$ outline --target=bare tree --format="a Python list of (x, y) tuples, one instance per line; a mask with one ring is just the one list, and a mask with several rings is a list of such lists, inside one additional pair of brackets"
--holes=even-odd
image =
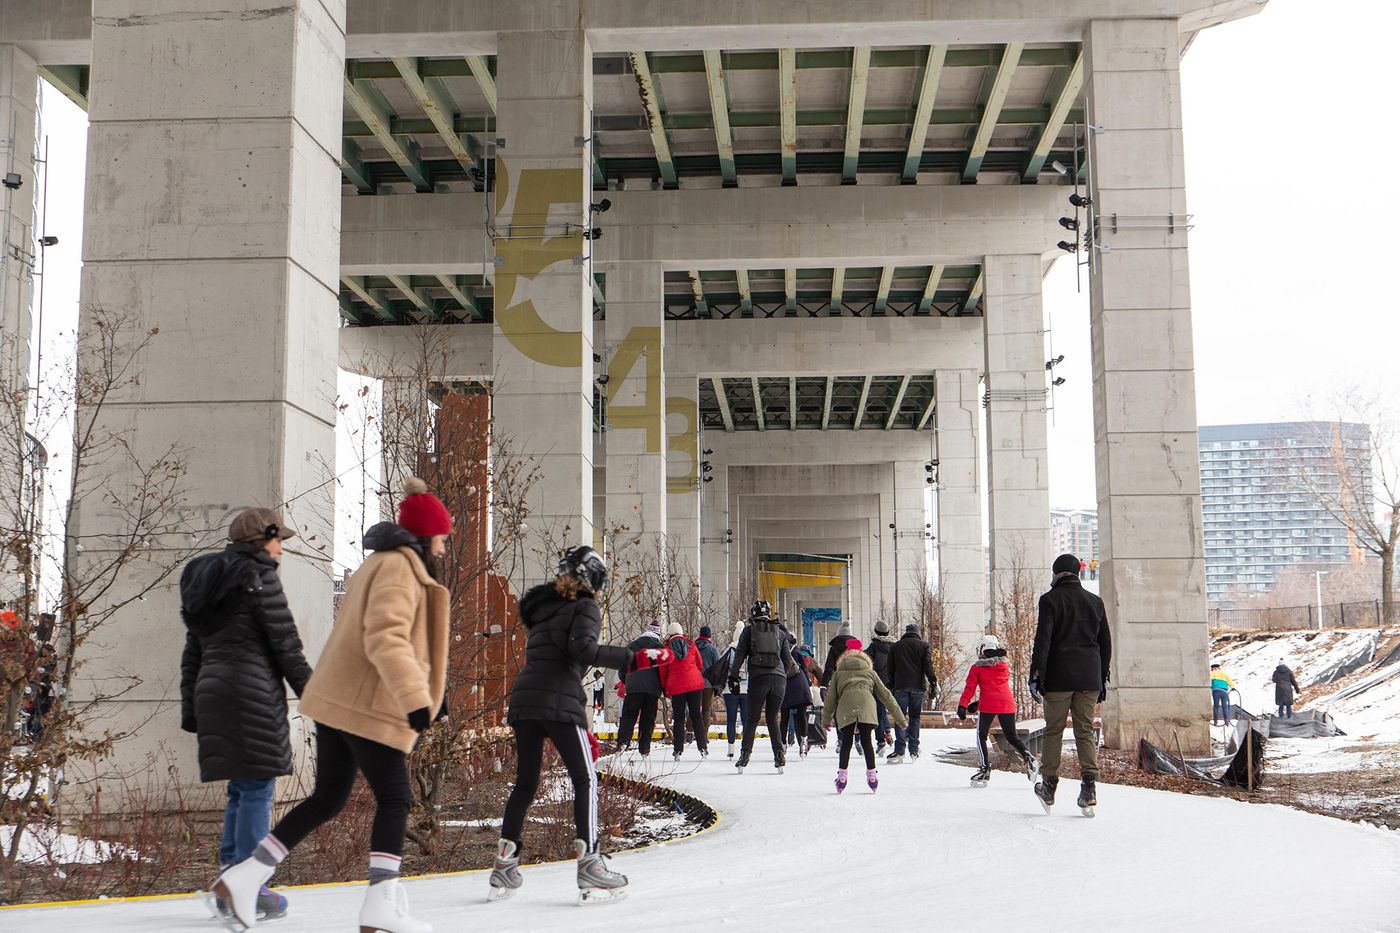
[(918, 568), (915, 575), (914, 620), (919, 627), (921, 637), (929, 644), (932, 664), (939, 683), (940, 696), (938, 706), (945, 709), (952, 708), (958, 695), (956, 684), (967, 659), (948, 620), (946, 607), (941, 590), (932, 585), (926, 568)]
[(993, 622), (994, 630), (1007, 654), (1012, 689), (1017, 709), (1028, 718), (1039, 710), (1029, 693), (1028, 679), (1038, 613), (1038, 595), (1034, 576), (1028, 567), (1023, 548), (1016, 547), (1003, 571), (995, 576), (992, 598)]

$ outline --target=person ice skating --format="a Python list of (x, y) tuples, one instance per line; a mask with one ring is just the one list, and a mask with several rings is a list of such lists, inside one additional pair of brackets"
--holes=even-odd
[(919, 757), (920, 743), (921, 713), (926, 697), (936, 697), (938, 689), (936, 676), (932, 664), (932, 654), (929, 644), (920, 637), (918, 625), (907, 624), (901, 639), (892, 646), (890, 654), (890, 689), (897, 707), (904, 713), (908, 723), (907, 729), (899, 728), (895, 729), (895, 742), (893, 751), (887, 763), (902, 763), (907, 744), (910, 759), (915, 760)]
[(809, 748), (807, 718), (812, 704), (810, 664), (810, 650), (804, 645), (793, 654), (794, 664), (787, 677), (783, 705), (784, 740), (791, 739), (787, 744), (796, 744), (799, 756), (805, 759)]
[(630, 750), (635, 728), (638, 752), (643, 756), (649, 756), (662, 689), (659, 673), (663, 647), (659, 620), (653, 619), (641, 636), (626, 645), (631, 658), (626, 668), (625, 685), (626, 695), (622, 705), (617, 740), (620, 751)]
[[(302, 696), (299, 713), (316, 723), (316, 778), (311, 795), (282, 818), (248, 859), (226, 870), (215, 884), (215, 894), (228, 904), (233, 918), (246, 928), (254, 924), (256, 895), (291, 849), (318, 827), (335, 817), (348, 801), (357, 773), (363, 773), (377, 803), (370, 839), (369, 884), (359, 916), (360, 930), (384, 933), (431, 933), (432, 925), (411, 917), (399, 874), (412, 791), (408, 780), (407, 755), (444, 708), (450, 627), (448, 590), (437, 581), (438, 560), (445, 552), (452, 516), (421, 479), (409, 478), (396, 523), (376, 523), (365, 533), (364, 546), (373, 552), (347, 580), (345, 594), (329, 638)], [(581, 671), (574, 673), (576, 690), (580, 692)]]
[(1295, 694), (1301, 693), (1301, 689), (1292, 670), (1288, 666), (1283, 658), (1273, 673), (1271, 679), (1275, 686), (1275, 701), (1278, 708), (1278, 718), (1294, 718), (1293, 709)]
[(987, 749), (987, 739), (993, 722), (998, 722), (1005, 737), (1020, 756), (1027, 769), (1029, 779), (1035, 781), (1037, 769), (1036, 761), (1019, 737), (1017, 732), (1015, 702), (1009, 684), (1010, 675), (1005, 652), (995, 635), (987, 634), (981, 640), (978, 659), (970, 666), (964, 690), (959, 700), (957, 711), (959, 718), (965, 720), (976, 695), (978, 707), (977, 742), (980, 767), (971, 780), (974, 786), (985, 786), (990, 777), (991, 769)]
[(702, 694), (702, 704), (701, 708), (702, 718), (707, 727), (711, 721), (711, 712), (714, 700), (724, 687), (724, 680), (722, 676), (716, 683), (712, 678), (722, 654), (712, 641), (712, 628), (707, 625), (702, 625), (695, 640), (696, 647), (700, 655), (700, 662), (705, 684)]
[(858, 640), (851, 639), (848, 648), (838, 661), (823, 703), (823, 728), (835, 723), (838, 729), (839, 762), (835, 785), (839, 795), (848, 784), (848, 769), (852, 747), (858, 733), (865, 760), (867, 783), (873, 793), (878, 788), (878, 778), (872, 734), (877, 724), (876, 702), (884, 702), (896, 724), (902, 728), (909, 722), (888, 689), (875, 674), (869, 656), (864, 653)]
[(702, 716), (702, 696), (704, 685), (700, 653), (695, 643), (685, 636), (680, 625), (673, 621), (668, 628), (668, 656), (659, 669), (660, 680), (672, 707), (673, 720), (672, 724), (674, 757), (678, 759), (682, 756), (685, 745), (687, 717), (694, 734), (697, 748), (702, 758), (708, 757), (708, 727)]
[[(890, 630), (889, 626), (883, 619), (874, 625), (874, 637), (864, 650), (871, 659), (874, 672), (886, 687), (890, 687), (890, 654), (893, 646), (889, 638)], [(876, 735), (877, 743), (877, 755), (883, 755), (886, 748), (892, 744), (889, 716), (885, 706), (877, 701), (878, 722)]]
[(1210, 667), (1212, 695), (1212, 720), (1215, 725), (1218, 713), (1221, 721), (1227, 726), (1231, 725), (1231, 705), (1229, 693), (1235, 686), (1229, 675), (1224, 672), (1219, 663), (1212, 663)]
[(753, 604), (748, 622), (740, 635), (734, 660), (734, 670), (747, 666), (749, 683), (744, 735), (740, 757), (736, 762), (736, 768), (741, 772), (748, 766), (755, 741), (760, 720), (766, 723), (773, 753), (775, 769), (782, 772), (786, 762), (782, 733), (781, 710), (786, 691), (787, 673), (793, 663), (787, 638), (777, 622), (771, 618), (771, 605), (761, 599)]
[(611, 870), (598, 847), (597, 784), (580, 680), (587, 665), (623, 670), (633, 657), (626, 647), (600, 644), (601, 613), (597, 602), (607, 586), (608, 569), (601, 556), (589, 546), (578, 546), (567, 550), (559, 561), (554, 580), (532, 587), (520, 602), (520, 618), (529, 633), (525, 649), (525, 664), (512, 685), (507, 721), (514, 731), (517, 749), (517, 778), (505, 806), (497, 854), (489, 880), (489, 897), (494, 900), (511, 896), (523, 883), (519, 870), (524, 822), (540, 785), (545, 739), (549, 739), (565, 765), (574, 789), (576, 874), (581, 903), (620, 898), (627, 883), (626, 877)]
[(1054, 804), (1066, 717), (1071, 715), (1081, 774), (1081, 790), (1077, 804), (1090, 816), (1096, 803), (1097, 750), (1093, 727), (1095, 705), (1103, 701), (1110, 674), (1111, 641), (1104, 605), (1100, 597), (1084, 589), (1079, 577), (1081, 562), (1072, 554), (1063, 554), (1054, 560), (1051, 589), (1040, 597), (1029, 676), (1030, 695), (1044, 705), (1045, 727), (1040, 780), (1034, 791), (1047, 811)]
[[(301, 697), (311, 673), (278, 573), (284, 541), (296, 534), (276, 512), (253, 507), (240, 512), (230, 525), (225, 550), (193, 559), (183, 570), (180, 581), (181, 615), (187, 632), (181, 667), (182, 728), (198, 736), (198, 757), (202, 782), (227, 781), (227, 801), (218, 859), (222, 871), (249, 858), (270, 829), (276, 777), (293, 773), (286, 687)], [(263, 886), (258, 889), (254, 910), (259, 919), (276, 919), (287, 913), (287, 898)], [(215, 911), (226, 912), (227, 904), (216, 901)]]
[(595, 720), (601, 717), (603, 712), (605, 691), (605, 679), (602, 671), (595, 669), (592, 676), (592, 705)]
[[(747, 670), (741, 671), (733, 660), (737, 652), (737, 647), (745, 626), (744, 621), (740, 620), (735, 626), (730, 645), (725, 651), (729, 661), (729, 677), (726, 685), (727, 691), (724, 695), (726, 710), (726, 734), (729, 758), (735, 758), (736, 742), (746, 725), (748, 684)], [(736, 722), (740, 731), (736, 734)]]
[(852, 638), (852, 629), (849, 621), (842, 621), (837, 630), (836, 634), (828, 643), (828, 650), (822, 671), (820, 686), (827, 687), (835, 670), (836, 661), (847, 650), (846, 645)]

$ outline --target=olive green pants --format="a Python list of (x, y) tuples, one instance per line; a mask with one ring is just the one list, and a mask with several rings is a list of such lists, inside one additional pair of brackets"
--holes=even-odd
[(1041, 762), (1041, 774), (1046, 777), (1058, 777), (1066, 718), (1071, 717), (1082, 779), (1098, 781), (1098, 758), (1093, 726), (1094, 714), (1098, 695), (1097, 691), (1045, 692), (1043, 704), (1046, 723)]

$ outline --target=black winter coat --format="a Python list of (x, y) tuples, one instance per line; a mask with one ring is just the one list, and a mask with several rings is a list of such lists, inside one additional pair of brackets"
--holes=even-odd
[(1058, 576), (1050, 590), (1041, 596), (1030, 668), (1030, 678), (1038, 681), (1041, 692), (1087, 691), (1101, 692), (1109, 679), (1111, 652), (1111, 639), (1103, 602), (1100, 597), (1084, 589), (1078, 576), (1072, 573)]
[(291, 774), (290, 734), (284, 681), (300, 696), (311, 674), (277, 571), (278, 562), (259, 546), (234, 543), (221, 552), (197, 557), (185, 567), (180, 580), (181, 614), (188, 633), (181, 664), (182, 729), (197, 734), (201, 781), (266, 779)]
[(626, 650), (629, 656), (626, 668), (625, 684), (628, 695), (661, 697), (662, 691), (659, 675), (659, 668), (655, 665), (638, 668), (636, 661), (636, 653), (649, 649), (660, 649), (664, 647), (661, 637), (650, 632), (645, 632), (628, 644)]
[(918, 634), (911, 632), (905, 634), (889, 648), (889, 680), (887, 685), (892, 692), (898, 690), (924, 691), (926, 681), (930, 693), (937, 694), (937, 680), (931, 661), (931, 651), (929, 645)]
[(890, 683), (890, 654), (893, 646), (891, 642), (877, 637), (864, 649), (866, 654), (871, 658), (873, 670), (879, 680), (888, 687)]
[(1292, 670), (1282, 663), (1275, 670), (1271, 678), (1275, 686), (1275, 705), (1281, 706), (1294, 704), (1294, 691), (1301, 693), (1301, 689)]
[(751, 621), (745, 624), (736, 647), (736, 652), (731, 669), (731, 677), (735, 677), (744, 664), (748, 662), (748, 674), (751, 681), (755, 678), (767, 675), (781, 676), (785, 681), (794, 664), (791, 649), (792, 640), (789, 634), (780, 627), (777, 632), (777, 640), (778, 658), (776, 667), (757, 667), (755, 660), (751, 655), (751, 642), (753, 625)]
[(524, 596), (519, 607), (522, 622), (528, 630), (524, 666), (515, 678), (510, 697), (507, 721), (538, 720), (572, 723), (585, 729), (589, 724), (582, 682), (585, 670), (594, 666), (624, 670), (630, 656), (624, 647), (598, 644), (602, 617), (594, 600), (585, 594), (572, 601), (559, 594), (551, 582), (532, 587)]
[(785, 710), (801, 706), (811, 706), (813, 701), (809, 669), (810, 662), (806, 655), (799, 652), (794, 654), (794, 659), (796, 671), (788, 676), (782, 708)]
[(836, 663), (841, 655), (846, 651), (846, 644), (852, 636), (848, 635), (837, 635), (828, 642), (829, 649), (825, 661), (820, 681), (822, 687), (828, 686), (835, 670)]

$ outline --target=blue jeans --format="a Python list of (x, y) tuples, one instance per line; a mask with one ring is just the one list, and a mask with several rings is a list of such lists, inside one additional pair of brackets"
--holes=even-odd
[(876, 702), (877, 710), (877, 744), (884, 744), (886, 734), (890, 729), (891, 724), (887, 709), (884, 705), (877, 700)]
[(1227, 690), (1214, 689), (1212, 692), (1212, 720), (1216, 719), (1218, 713), (1225, 724), (1229, 724), (1231, 720), (1231, 706), (1229, 698), (1229, 694)]
[[(726, 733), (728, 743), (732, 744), (737, 741), (736, 737), (742, 730), (745, 720), (747, 695), (743, 693), (736, 694), (731, 692), (725, 692), (723, 696), (725, 701), (727, 722)], [(738, 726), (738, 731), (736, 731), (736, 719)]]
[(1294, 718), (1292, 704), (1282, 704), (1278, 706), (1278, 718)]
[(220, 864), (226, 866), (236, 864), (249, 858), (257, 846), (269, 832), (275, 786), (275, 778), (249, 780), (229, 780), (227, 787), (227, 800), (223, 834), (220, 847)]
[(893, 754), (897, 756), (904, 754), (907, 745), (910, 754), (919, 754), (920, 714), (925, 698), (925, 692), (921, 690), (897, 690), (892, 692), (899, 709), (908, 719), (908, 729), (896, 727)]

